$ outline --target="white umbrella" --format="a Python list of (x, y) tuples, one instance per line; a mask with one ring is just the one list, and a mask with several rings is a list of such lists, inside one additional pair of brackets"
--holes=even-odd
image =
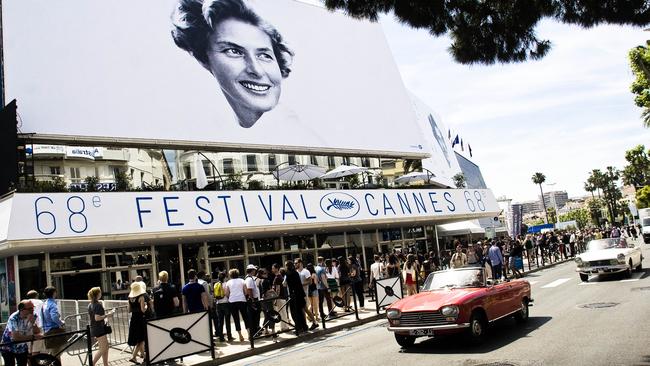
[(325, 173), (326, 169), (322, 167), (311, 165), (306, 165), (298, 164), (296, 165), (291, 165), (281, 168), (276, 169), (273, 173), (274, 177), (279, 180), (290, 181), (303, 181), (321, 177)]
[(430, 181), (430, 178), (432, 178), (436, 176), (432, 173), (431, 173), (427, 171), (425, 172), (412, 172), (395, 179), (395, 183), (401, 184), (422, 181)]
[(324, 179), (330, 179), (339, 178), (364, 172), (368, 170), (368, 168), (355, 166), (344, 165), (340, 165), (340, 166), (326, 173), (319, 178)]

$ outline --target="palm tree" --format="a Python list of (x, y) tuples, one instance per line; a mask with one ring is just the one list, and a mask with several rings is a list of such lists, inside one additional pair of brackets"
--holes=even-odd
[(588, 180), (587, 182), (584, 182), (584, 190), (591, 193), (592, 199), (596, 198), (594, 196), (594, 192), (596, 189), (592, 183)]
[(547, 225), (549, 221), (548, 217), (548, 214), (545, 203), (543, 194), (542, 185), (546, 180), (546, 178), (544, 174), (539, 172), (536, 172), (531, 178), (534, 184), (538, 184), (540, 188), (541, 198), (545, 215)]

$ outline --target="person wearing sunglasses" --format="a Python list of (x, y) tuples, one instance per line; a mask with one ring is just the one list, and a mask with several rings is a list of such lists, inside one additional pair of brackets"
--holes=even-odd
[(18, 310), (10, 315), (5, 329), (2, 336), (2, 346), (0, 352), (6, 366), (26, 366), (28, 359), (29, 345), (33, 340), (42, 338), (41, 331), (37, 324), (37, 315), (34, 314), (34, 306), (30, 300), (23, 300), (18, 305)]

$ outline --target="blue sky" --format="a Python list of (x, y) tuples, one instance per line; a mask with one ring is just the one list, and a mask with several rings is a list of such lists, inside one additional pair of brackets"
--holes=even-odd
[(611, 26), (602, 26), (586, 30), (549, 21), (540, 22), (537, 31), (539, 37), (552, 40), (553, 48), (543, 60), (508, 65), (470, 66), (455, 63), (447, 51), (450, 42), (447, 37), (434, 38), (424, 31), (414, 30), (393, 21), (391, 17), (384, 17), (381, 22), (406, 86), (437, 112), (448, 127), (459, 132), (466, 143), (471, 144), (475, 162), (480, 166), (487, 184), (497, 197), (504, 195), (515, 200), (532, 200), (538, 197), (539, 187), (531, 183), (533, 172), (542, 172), (554, 186), (545, 186), (544, 190), (566, 190), (570, 197), (584, 195), (583, 184), (591, 169), (613, 165), (620, 169), (625, 165), (624, 151), (639, 144), (650, 146), (650, 129), (643, 128), (640, 118), (641, 109), (635, 106), (629, 87), (633, 79), (627, 58), (628, 50), (650, 38), (650, 33), (638, 28)]

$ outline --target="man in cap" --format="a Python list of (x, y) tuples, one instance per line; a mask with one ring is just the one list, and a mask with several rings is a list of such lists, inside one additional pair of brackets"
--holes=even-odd
[(247, 305), (247, 311), (250, 329), (249, 331), (250, 337), (253, 337), (259, 330), (260, 315), (261, 307), (259, 303), (260, 297), (260, 290), (257, 284), (257, 265), (249, 264), (246, 269), (245, 286)]

